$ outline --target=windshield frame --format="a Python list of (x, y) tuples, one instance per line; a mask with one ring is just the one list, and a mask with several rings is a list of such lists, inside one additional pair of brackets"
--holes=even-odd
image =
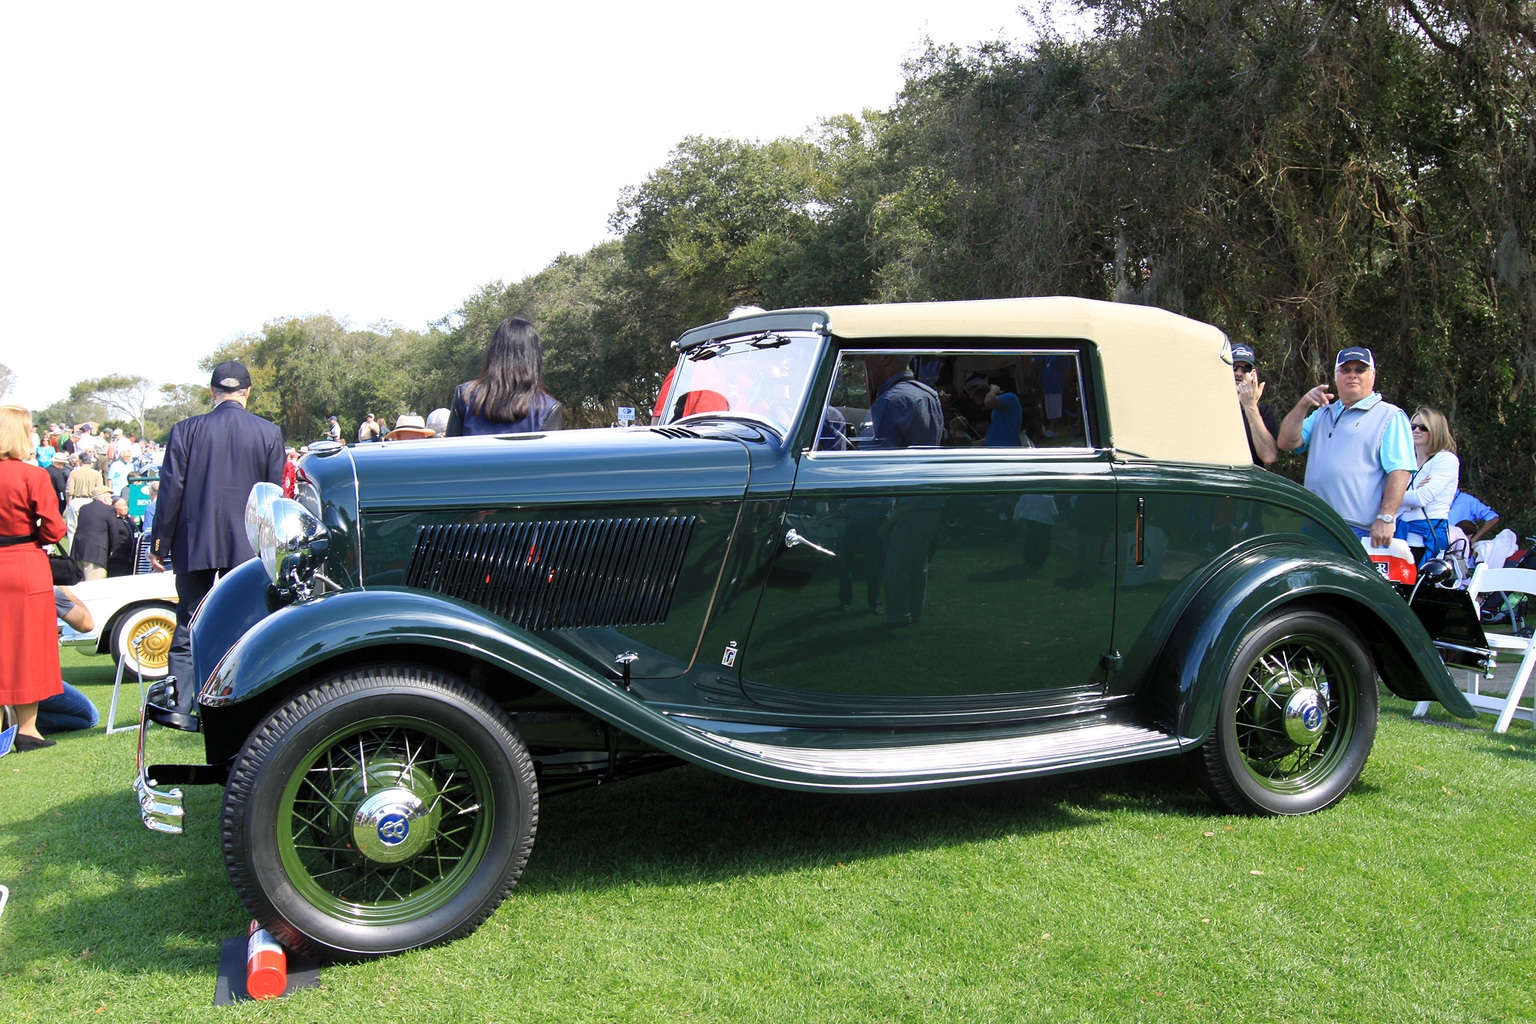
[[(656, 425), (672, 425), (712, 419), (740, 420), (768, 427), (786, 440), (792, 437), (808, 406), (828, 341), (824, 334), (812, 328), (764, 329), (759, 323), (754, 330), (744, 323), (740, 333), (712, 338), (682, 350), (665, 393), (665, 407)], [(686, 410), (688, 395), (708, 393), (725, 402), (727, 407)], [(783, 367), (787, 375), (777, 383), (788, 392), (779, 396), (762, 389), (775, 388), (773, 367)]]

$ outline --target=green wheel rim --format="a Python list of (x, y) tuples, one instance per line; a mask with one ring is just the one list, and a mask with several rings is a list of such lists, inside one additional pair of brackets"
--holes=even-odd
[[(445, 905), (470, 882), (486, 855), (494, 823), (491, 783), (485, 765), (464, 740), (448, 730), (418, 719), (376, 718), (340, 729), (315, 746), (293, 772), (281, 796), (274, 829), (282, 868), (299, 895), (318, 911), (336, 920), (381, 926), (414, 921)], [(353, 820), (363, 799), (382, 790), (413, 793), (427, 809), (418, 825), (431, 830), (428, 838), (415, 837), (412, 856), (391, 863), (368, 856), (354, 839)]]
[[(1239, 692), (1234, 717), (1236, 746), (1243, 769), (1258, 785), (1278, 794), (1305, 793), (1330, 777), (1344, 758), (1359, 719), (1359, 680), (1345, 651), (1328, 639), (1311, 633), (1286, 636), (1267, 647), (1251, 664)], [(1286, 733), (1284, 718), (1287, 701), (1301, 691), (1314, 691), (1321, 716), (1316, 735), (1302, 741)]]

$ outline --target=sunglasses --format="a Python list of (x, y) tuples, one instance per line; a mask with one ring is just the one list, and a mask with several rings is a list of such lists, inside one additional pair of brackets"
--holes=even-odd
[(1414, 423), (1410, 425), (1413, 432), (1423, 432), (1427, 433), (1429, 429), (1426, 425), (1418, 423)]

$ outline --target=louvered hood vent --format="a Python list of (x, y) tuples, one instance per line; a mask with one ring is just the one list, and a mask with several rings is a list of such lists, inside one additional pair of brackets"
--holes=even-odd
[(696, 517), (691, 516), (420, 526), (407, 572), (407, 585), (466, 600), (532, 630), (644, 625), (664, 623)]

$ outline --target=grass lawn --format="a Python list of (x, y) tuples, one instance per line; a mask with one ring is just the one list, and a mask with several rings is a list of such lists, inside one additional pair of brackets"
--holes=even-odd
[[(515, 893), (477, 934), (449, 946), (360, 965), (327, 966), (320, 987), (274, 1002), (212, 1007), (219, 942), (248, 923), (227, 881), (218, 844), (219, 788), (190, 789), (186, 837), (154, 836), (140, 826), (130, 788), (135, 734), (64, 734), (56, 748), (0, 758), (0, 880), (12, 893), (0, 922), (0, 1022), (30, 1021), (753, 1021), (1523, 1021), (1536, 1019), (1536, 736), (1521, 722), (1505, 737), (1482, 728), (1408, 721), (1408, 704), (1387, 698), (1375, 750), (1361, 782), (1338, 808), (1300, 820), (1221, 817), (1173, 761), (932, 793), (852, 797), (761, 789), (691, 767), (546, 800), (530, 867)], [(106, 709), (112, 676), (110, 659), (65, 650), (65, 675)], [(157, 761), (199, 757), (199, 738), (158, 730), (150, 752)]]

